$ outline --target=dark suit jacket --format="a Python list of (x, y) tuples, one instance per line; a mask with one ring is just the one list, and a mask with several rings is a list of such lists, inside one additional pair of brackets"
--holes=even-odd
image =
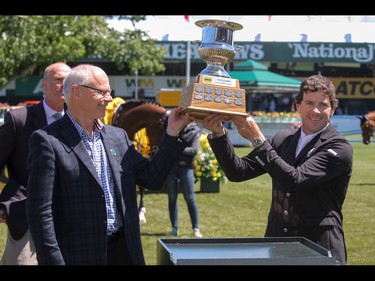
[[(104, 195), (97, 172), (84, 144), (67, 114), (60, 119), (43, 129), (34, 132), (30, 140), (30, 152), (28, 164), (29, 177), (28, 186), (28, 198), (26, 204), (26, 212), (31, 233), (36, 247), (38, 263), (43, 265), (48, 264), (65, 264), (69, 265), (96, 264), (106, 264), (107, 242), (106, 207)], [(141, 265), (145, 264), (141, 241), (137, 201), (136, 185), (140, 185), (152, 190), (160, 190), (171, 168), (187, 144), (182, 140), (165, 135), (160, 145), (158, 153), (150, 160), (144, 157), (137, 151), (124, 130), (110, 125), (106, 125), (100, 134), (107, 154), (109, 165), (113, 173), (116, 201), (124, 226), (127, 245), (134, 265)]]
[(36, 105), (14, 109), (9, 111), (5, 114), (4, 123), (0, 128), (0, 171), (7, 165), (9, 179), (0, 195), (0, 207), (5, 209), (8, 216), (7, 220), (7, 224), (10, 234), (14, 239), (18, 240), (24, 236), (28, 228), (26, 219), (25, 208), (26, 190), (28, 175), (26, 166), (29, 149), (29, 138), (33, 131), (47, 125), (46, 115), (43, 106), (43, 101)]
[(337, 133), (331, 124), (326, 129), (312, 139), (302, 150), (296, 159), (295, 154), (301, 129), (280, 131), (260, 148), (252, 150), (248, 155), (241, 158), (234, 154), (233, 147), (226, 136), (209, 139), (210, 144), (220, 164), (229, 180), (237, 182), (251, 179), (267, 172), (272, 178), (272, 199), (265, 236), (274, 237), (297, 236), (303, 236), (330, 250), (337, 259), (342, 262), (346, 262), (346, 251), (344, 239), (342, 208), (352, 171), (352, 158), (353, 150), (348, 141)]

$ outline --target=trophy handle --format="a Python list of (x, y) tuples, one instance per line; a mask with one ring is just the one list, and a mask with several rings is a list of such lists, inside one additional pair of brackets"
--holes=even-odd
[(194, 43), (193, 44), (197, 45), (201, 45), (202, 41), (199, 40), (195, 40), (190, 42)]
[(243, 46), (238, 45), (235, 47), (235, 51), (237, 51), (243, 49)]

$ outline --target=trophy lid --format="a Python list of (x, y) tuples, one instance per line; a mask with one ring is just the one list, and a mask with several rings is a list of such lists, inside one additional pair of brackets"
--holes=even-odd
[(243, 27), (242, 25), (237, 23), (223, 20), (213, 19), (208, 19), (206, 20), (202, 20), (195, 22), (196, 25), (200, 27), (210, 26), (214, 26), (227, 28), (233, 30), (233, 31), (237, 30), (241, 30)]

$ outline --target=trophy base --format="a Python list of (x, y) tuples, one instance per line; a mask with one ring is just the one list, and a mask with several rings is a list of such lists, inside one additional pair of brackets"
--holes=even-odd
[(188, 111), (191, 116), (201, 119), (205, 116), (211, 113), (225, 115), (229, 116), (234, 115), (249, 116), (246, 112), (246, 101), (245, 90), (239, 88), (239, 80), (229, 78), (199, 74), (195, 82), (193, 80), (183, 91), (181, 97), (179, 106), (183, 108), (182, 112)]
[(181, 113), (188, 112), (190, 113), (190, 116), (192, 116), (198, 119), (203, 119), (206, 115), (211, 114), (217, 114), (229, 116), (237, 115), (242, 116), (248, 117), (249, 116), (247, 113), (235, 112), (226, 110), (212, 109), (199, 107), (189, 106), (187, 107), (182, 109), (181, 112)]

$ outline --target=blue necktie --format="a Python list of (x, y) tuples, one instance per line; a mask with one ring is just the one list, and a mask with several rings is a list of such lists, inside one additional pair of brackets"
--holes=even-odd
[(56, 120), (60, 119), (62, 116), (62, 114), (58, 112), (54, 114), (53, 115), (53, 116), (55, 119)]

